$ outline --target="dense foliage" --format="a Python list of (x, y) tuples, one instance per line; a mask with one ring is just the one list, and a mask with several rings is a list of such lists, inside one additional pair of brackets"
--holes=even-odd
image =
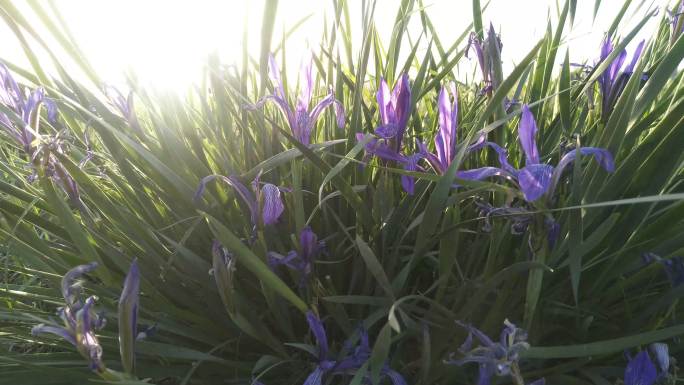
[[(556, 22), (508, 75), (500, 68), (507, 37), (483, 26), (479, 0), (473, 1), (473, 24), (455, 41), (441, 41), (420, 1), (402, 0), (388, 46), (382, 44), (373, 22), (375, 2), (334, 1), (334, 14), (320, 43), (295, 80), (282, 71), (287, 44), (271, 44), (276, 1), (269, 0), (263, 20), (261, 56), (253, 60), (245, 53), (241, 66), (224, 66), (213, 56), (207, 63), (205, 81), (184, 97), (143, 88), (132, 78), (128, 97), (103, 83), (76, 45), (55, 9), (29, 3), (54, 43), (48, 44), (10, 1), (0, 3), (0, 15), (18, 36), (32, 67), (20, 68), (5, 59), (0, 67), (0, 258), (3, 268), (0, 289), (0, 384), (75, 384), (95, 380), (133, 384), (425, 384), (647, 384), (677, 382), (677, 362), (682, 360), (684, 257), (684, 78), (680, 66), (684, 53), (684, 3), (677, 1), (667, 10), (640, 10), (643, 18), (634, 30), (617, 30), (632, 2), (625, 0), (595, 58), (575, 58), (563, 39), (573, 22), (578, 1), (565, 0)], [(352, 50), (349, 7), (362, 7), (363, 42)], [(648, 20), (660, 20), (654, 37), (639, 44), (633, 38)], [(422, 21), (422, 39), (410, 39), (406, 25), (412, 17)], [(478, 80), (461, 80), (474, 62)], [(75, 65), (64, 69), (63, 54)]]

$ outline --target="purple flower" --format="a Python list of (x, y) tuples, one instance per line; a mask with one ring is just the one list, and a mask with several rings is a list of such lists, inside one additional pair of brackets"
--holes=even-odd
[(254, 105), (246, 106), (251, 109), (255, 109), (262, 108), (265, 103), (269, 101), (274, 102), (280, 109), (288, 123), (294, 137), (301, 143), (306, 145), (310, 144), (312, 132), (322, 112), (328, 107), (333, 106), (335, 110), (338, 128), (344, 127), (345, 121), (344, 109), (340, 101), (336, 100), (332, 91), (311, 109), (310, 108), (314, 84), (312, 74), (312, 57), (302, 66), (301, 75), (301, 79), (302, 83), (294, 110), (289, 104), (280, 75), (280, 71), (272, 54), (269, 58), (269, 75), (274, 86), (274, 93), (263, 98)]
[(653, 385), (657, 378), (656, 368), (649, 356), (647, 351), (640, 351), (634, 358), (630, 358), (625, 370), (624, 377), (624, 381), (625, 385)]
[[(341, 358), (338, 360), (333, 360), (329, 358), (329, 351), (326, 331), (322, 322), (314, 312), (308, 310), (306, 318), (317, 345), (317, 355), (318, 363), (316, 367), (309, 375), (303, 385), (321, 385), (326, 376), (343, 375), (352, 375), (358, 371), (370, 358), (371, 352), (368, 335), (365, 329), (361, 328), (359, 332), (359, 341), (354, 347), (349, 340), (345, 342), (343, 350), (340, 354)], [(381, 370), (381, 375), (389, 378), (393, 385), (406, 385), (405, 378), (385, 364)]]
[[(503, 176), (518, 182), (521, 191), (526, 201), (533, 202), (545, 195), (551, 196), (563, 173), (567, 166), (573, 163), (577, 154), (577, 150), (572, 150), (563, 156), (556, 167), (548, 164), (542, 163), (536, 142), (537, 125), (532, 114), (527, 105), (523, 105), (521, 118), (518, 132), (521, 146), (525, 155), (525, 166), (520, 169), (516, 169), (509, 163), (506, 150), (494, 143), (490, 142), (485, 143), (497, 152), (501, 168), (486, 167), (469, 171), (474, 179), (483, 179), (494, 175)], [(612, 155), (605, 149), (590, 147), (583, 147), (578, 150), (584, 156), (592, 156), (608, 172), (614, 171), (614, 163)]]
[(313, 265), (318, 256), (324, 251), (325, 245), (324, 241), (319, 241), (317, 235), (312, 231), (310, 227), (306, 227), (300, 232), (299, 241), (300, 245), (299, 250), (292, 250), (284, 256), (275, 252), (268, 252), (268, 262), (273, 270), (279, 265), (283, 265), (299, 272), (301, 277), (300, 285), (304, 286), (313, 269)]
[(251, 191), (241, 182), (234, 176), (211, 175), (207, 176), (202, 179), (194, 196), (194, 200), (197, 201), (201, 198), (206, 188), (206, 184), (216, 179), (224, 182), (233, 188), (247, 206), (250, 212), (250, 219), (255, 230), (261, 222), (264, 225), (270, 225), (275, 224), (284, 210), (284, 206), (281, 195), (281, 188), (269, 183), (260, 183), (260, 172), (251, 183)]
[[(458, 350), (464, 357), (459, 359), (453, 359), (453, 353), (445, 363), (460, 366), (469, 363), (475, 363), (479, 365), (477, 385), (489, 385), (493, 376), (514, 376), (517, 371), (512, 369), (518, 365), (520, 352), (529, 348), (527, 341), (527, 333), (506, 320), (498, 341), (492, 340), (485, 334), (473, 326), (457, 322), (461, 326), (468, 330), (468, 336)], [(474, 336), (480, 345), (473, 348)], [(543, 384), (543, 379), (534, 382), (534, 384)]]
[(97, 263), (93, 263), (77, 266), (66, 273), (62, 279), (61, 290), (66, 305), (57, 310), (64, 326), (39, 324), (32, 328), (32, 334), (37, 335), (47, 333), (57, 335), (76, 347), (80, 354), (89, 361), (91, 370), (100, 373), (106, 371), (102, 358), (102, 349), (94, 332), (105, 326), (105, 319), (95, 312), (93, 308), (96, 297), (92, 296), (82, 301), (82, 288), (78, 280), (82, 275), (91, 272), (97, 267)]
[(0, 63), (0, 103), (12, 110), (21, 120), (21, 125), (17, 126), (6, 114), (0, 112), (0, 126), (21, 145), (29, 158), (33, 157), (35, 149), (32, 143), (38, 131), (38, 116), (40, 105), (46, 106), (48, 120), (51, 122), (56, 122), (57, 112), (55, 102), (45, 96), (44, 89), (40, 87), (30, 92), (28, 99), (20, 89), (18, 84), (14, 79), (8, 69), (4, 64)]
[[(622, 67), (627, 55), (625, 49), (616, 57), (610, 65), (600, 76), (598, 80), (600, 93), (602, 100), (602, 114), (605, 120), (610, 115), (619, 97), (633, 72), (635, 66), (642, 53), (645, 42), (642, 40), (638, 45), (629, 64), (623, 70)], [(611, 54), (614, 49), (611, 39), (608, 37), (602, 42), (600, 60), (602, 63)]]

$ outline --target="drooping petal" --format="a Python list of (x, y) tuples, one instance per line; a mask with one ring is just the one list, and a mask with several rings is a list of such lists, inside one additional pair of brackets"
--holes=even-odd
[(140, 283), (140, 275), (136, 259), (134, 259), (125, 278), (123, 290), (118, 303), (119, 345), (122, 365), (126, 373), (132, 374), (135, 370), (135, 343), (137, 336), (137, 323)]
[(264, 225), (270, 225), (276, 223), (278, 219), (283, 212), (285, 207), (282, 201), (280, 189), (276, 186), (267, 182), (261, 189), (260, 203), (262, 208), (262, 217)]
[(315, 370), (308, 376), (303, 384), (304, 385), (322, 385), (323, 375), (325, 374), (325, 370), (319, 366), (317, 366)]
[(525, 198), (529, 203), (537, 200), (548, 191), (551, 184), (554, 169), (551, 165), (543, 164), (532, 164), (526, 166), (519, 171), (518, 180), (521, 190)]
[(522, 105), (522, 113), (519, 125), (519, 137), (521, 145), (526, 156), (526, 165), (536, 164), (540, 163), (540, 160), (536, 140), (537, 126), (534, 117), (532, 113), (527, 105)]
[(323, 324), (316, 314), (312, 311), (307, 311), (306, 316), (307, 322), (312, 333), (315, 339), (318, 346), (318, 350), (319, 360), (321, 361), (325, 360), (328, 353), (328, 345), (327, 336)]
[(83, 275), (90, 272), (99, 266), (97, 262), (92, 262), (87, 264), (77, 266), (69, 270), (63, 277), (61, 283), (61, 291), (67, 305), (76, 309), (81, 306), (78, 297), (81, 291), (80, 285), (75, 281)]
[(646, 351), (641, 351), (633, 358), (629, 362), (626, 367), (624, 375), (624, 381), (625, 385), (653, 385), (655, 382), (657, 377), (656, 368)]
[(484, 142), (483, 145), (484, 146), (490, 147), (496, 151), (501, 168), (513, 175), (517, 175), (518, 171), (512, 166), (510, 164), (507, 157), (507, 150), (503, 148), (497, 144), (493, 142)]
[(255, 228), (258, 221), (258, 204), (254, 195), (249, 191), (245, 185), (240, 182), (237, 178), (230, 176), (214, 175), (210, 175), (205, 177), (201, 180), (197, 189), (193, 197), (194, 202), (198, 202), (204, 193), (207, 184), (216, 179), (224, 182), (233, 188), (235, 191), (242, 199), (247, 206), (250, 212), (250, 218), (252, 223)]
[[(612, 155), (608, 150), (600, 148), (590, 147), (582, 147), (578, 149), (582, 156), (592, 156), (599, 164), (604, 169), (609, 172), (613, 172), (615, 168), (614, 160)], [(563, 173), (568, 166), (573, 164), (577, 155), (577, 150), (572, 150), (564, 155), (559, 162), (554, 171), (552, 185), (554, 189), (557, 185)]]
[(475, 169), (468, 170), (458, 171), (456, 175), (457, 179), (478, 181), (494, 176), (498, 176), (508, 178), (514, 177), (508, 172), (500, 168), (492, 167), (483, 167)]
[(66, 329), (62, 327), (52, 326), (43, 324), (39, 324), (34, 326), (31, 331), (32, 335), (38, 335), (47, 333), (56, 335), (62, 338), (76, 347), (76, 343), (75, 336), (71, 332)]

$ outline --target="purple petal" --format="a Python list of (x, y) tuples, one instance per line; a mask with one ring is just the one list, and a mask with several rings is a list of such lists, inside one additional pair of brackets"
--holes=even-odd
[(383, 371), (386, 376), (389, 377), (393, 385), (406, 385), (407, 383), (406, 381), (400, 373), (394, 370), (390, 369), (385, 369), (387, 370)]
[(448, 91), (446, 87), (442, 87), (438, 98), (439, 124), (440, 129), (435, 139), (435, 145), (437, 156), (443, 168), (447, 168), (447, 164), (452, 160), (452, 153), (451, 148), (453, 144), (453, 139), (454, 128), (452, 125), (452, 107), (451, 105)]
[(518, 180), (521, 190), (526, 200), (529, 202), (535, 201), (545, 194), (551, 185), (552, 176), (554, 169), (551, 165), (543, 164), (532, 164), (526, 166), (519, 171)]
[(75, 281), (83, 275), (92, 271), (99, 266), (97, 262), (90, 262), (92, 263), (77, 266), (69, 270), (63, 277), (61, 283), (61, 290), (67, 306), (72, 306), (78, 302), (77, 296), (80, 288)]
[(286, 97), (284, 90), (283, 84), (280, 75), (280, 70), (275, 59), (272, 53), (269, 57), (269, 76), (274, 86), (274, 96), (280, 99), (284, 100)]
[(624, 376), (624, 381), (625, 385), (653, 385), (657, 377), (656, 368), (646, 351), (641, 351), (627, 364)]
[(323, 376), (325, 373), (325, 369), (324, 369), (319, 366), (317, 366), (315, 370), (309, 375), (303, 384), (304, 385), (320, 385), (322, 384)]
[(483, 346), (487, 347), (491, 347), (494, 346), (494, 342), (485, 334), (478, 329), (470, 325), (458, 321), (455, 322), (460, 326), (465, 328), (477, 338)]
[[(404, 170), (409, 171), (418, 171), (418, 160), (422, 159), (422, 155), (418, 154), (414, 154), (405, 158), (403, 162)], [(415, 181), (414, 177), (406, 175), (401, 175), (401, 183), (403, 188), (409, 195), (413, 195), (415, 191)]]
[(0, 63), (0, 101), (7, 105), (17, 112), (24, 110), (25, 106), (24, 97), (17, 83), (4, 63)]
[(92, 323), (91, 316), (91, 309), (94, 304), (94, 297), (89, 297), (85, 302), (84, 306), (77, 312), (77, 318), (76, 337), (77, 347), (80, 353), (89, 360), (91, 370), (99, 371), (103, 369), (104, 365), (102, 362), (102, 348), (91, 328)]
[(508, 172), (500, 168), (492, 167), (483, 167), (475, 169), (468, 170), (458, 171), (456, 175), (457, 179), (478, 181), (494, 176), (499, 176), (507, 178), (511, 178), (513, 176)]
[(644, 46), (645, 42), (643, 39), (638, 45), (634, 53), (631, 61), (629, 65), (624, 69), (624, 73), (626, 73), (631, 74), (642, 53)]
[(300, 246), (302, 254), (306, 260), (313, 257), (318, 253), (319, 244), (317, 235), (313, 232), (311, 228), (307, 226), (300, 233)]
[(325, 360), (328, 353), (328, 347), (327, 336), (323, 324), (316, 314), (313, 313), (313, 311), (307, 311), (306, 316), (307, 322), (311, 331), (313, 334), (319, 349), (319, 360)]
[(485, 364), (481, 364), (479, 365), (478, 376), (478, 380), (477, 385), (491, 385), (491, 379), (493, 372), (492, 368), (491, 370), (491, 365)]
[(245, 108), (252, 110), (259, 109), (263, 107), (268, 101), (275, 103), (280, 109), (287, 121), (292, 131), (294, 132), (297, 130), (298, 124), (295, 113), (288, 104), (286, 100), (282, 97), (277, 95), (267, 95), (258, 101), (253, 105), (246, 105)]
[(619, 72), (626, 58), (627, 52), (624, 50), (619, 53), (619, 54), (614, 60), (609, 67), (609, 76), (611, 84), (614, 83), (617, 78)]
[(57, 107), (55, 103), (52, 99), (46, 98), (42, 101), (47, 111), (47, 117), (49, 122), (51, 123), (55, 123), (57, 119)]
[(309, 58), (304, 60), (302, 64), (301, 71), (301, 86), (300, 93), (298, 99), (298, 108), (302, 108), (305, 110), (307, 110), (311, 100), (312, 93), (313, 87), (312, 66), (313, 58), (310, 52), (309, 54)]
[(396, 149), (398, 152), (401, 147), (401, 142), (408, 120), (410, 113), (411, 93), (408, 74), (404, 73), (396, 84), (392, 94), (392, 102), (395, 111), (396, 121), (400, 128), (400, 131), (397, 137)]
[(391, 106), (391, 94), (388, 86), (385, 79), (381, 79), (380, 83), (380, 87), (377, 93), (377, 100), (379, 109), (380, 119), (382, 124), (388, 124), (390, 121), (390, 113), (392, 114), (391, 121), (395, 121), (393, 108)]
[(76, 347), (76, 341), (74, 335), (63, 327), (59, 327), (46, 325), (42, 324), (37, 324), (39, 325), (34, 326), (31, 331), (32, 335), (38, 335), (47, 333), (56, 335), (62, 338)]
[[(579, 150), (582, 156), (593, 156), (602, 168), (609, 172), (613, 172), (615, 169), (614, 160), (612, 155), (608, 150), (600, 148), (590, 147), (581, 147)], [(564, 155), (559, 162), (553, 174), (553, 180), (552, 185), (555, 189), (565, 169), (570, 165), (574, 163), (577, 154), (577, 150), (572, 150)]]
[(421, 141), (417, 140), (417, 145), (420, 153), (432, 166), (439, 175), (443, 174), (450, 163), (446, 165), (446, 167), (443, 166), (439, 159), (435, 154), (428, 152), (427, 146)]
[(538, 150), (535, 137), (538, 129), (532, 113), (527, 105), (522, 105), (522, 113), (519, 125), (519, 136), (522, 147), (526, 157), (526, 165), (537, 164), (540, 162)]
[(270, 225), (276, 223), (278, 219), (284, 210), (284, 205), (281, 198), (280, 190), (277, 186), (267, 183), (261, 188), (261, 196), (260, 203), (262, 206), (262, 218), (265, 225)]
[(334, 104), (335, 111), (336, 117), (336, 122), (338, 126), (338, 128), (343, 128), (345, 125), (345, 111), (343, 106), (341, 102), (335, 99)]
[(517, 175), (518, 171), (513, 167), (510, 164), (507, 158), (507, 150), (503, 148), (497, 144), (493, 142), (484, 142), (483, 145), (490, 147), (496, 151), (498, 156), (498, 160), (502, 168), (507, 171), (513, 175)]

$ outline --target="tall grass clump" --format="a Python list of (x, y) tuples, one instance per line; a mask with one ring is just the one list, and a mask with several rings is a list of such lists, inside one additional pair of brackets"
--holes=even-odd
[[(245, 52), (241, 66), (223, 66), (214, 56), (207, 61), (204, 82), (182, 97), (145, 88), (130, 80), (130, 93), (104, 86), (53, 7), (28, 3), (50, 38), (46, 40), (11, 1), (0, 2), (0, 15), (19, 40), (31, 65), (23, 69), (4, 59), (0, 67), (0, 228), (2, 275), (0, 310), (0, 384), (152, 383), (159, 384), (596, 384), (673, 384), (681, 382), (684, 278), (684, 146), (683, 5), (678, 1), (665, 10), (641, 8), (642, 20), (631, 31), (618, 28), (632, 1), (624, 1), (594, 58), (576, 58), (564, 41), (579, 2), (568, 0), (560, 4), (557, 20), (509, 74), (501, 69), (506, 39), (484, 24), (479, 0), (473, 1), (473, 24), (455, 41), (441, 41), (420, 1), (403, 0), (389, 41), (382, 43), (374, 24), (375, 2), (336, 1), (320, 43), (295, 80), (281, 70), (287, 42), (271, 45), (276, 0), (268, 0), (263, 22), (261, 56), (253, 59)], [(362, 46), (352, 48), (349, 8), (362, 7)], [(660, 20), (654, 36), (639, 44), (634, 37), (649, 20)], [(477, 65), (475, 80), (464, 82), (458, 77), (467, 55)], [(406, 25), (415, 17), (422, 23), (422, 39), (410, 39)]]

